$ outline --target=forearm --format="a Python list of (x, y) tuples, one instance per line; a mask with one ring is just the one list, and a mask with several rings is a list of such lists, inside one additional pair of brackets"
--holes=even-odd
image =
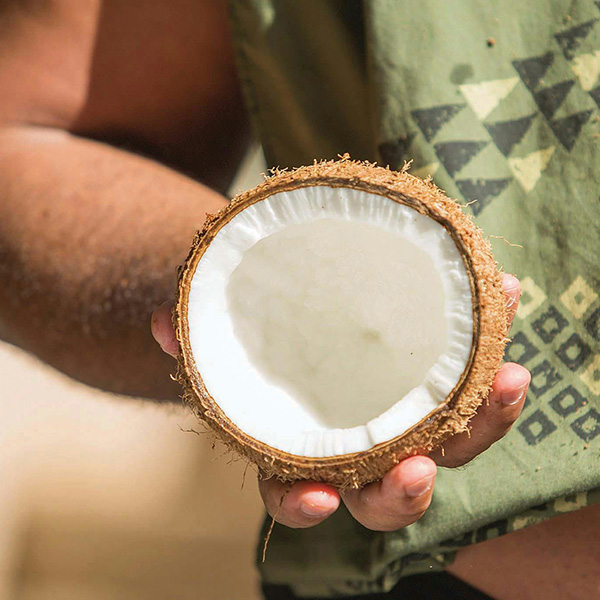
[(600, 529), (600, 505), (594, 505), (553, 518), (531, 527), (478, 544), (460, 549), (455, 561), (448, 570), (455, 575), (499, 600), (517, 598), (527, 600), (558, 600), (600, 597), (600, 551), (597, 540)]
[(9, 340), (80, 381), (112, 391), (153, 398), (176, 398), (177, 390), (169, 377), (174, 364), (151, 339), (149, 323), (152, 310), (174, 294), (177, 267), (185, 257), (194, 232), (201, 227), (205, 214), (218, 210), (227, 200), (211, 190), (150, 160), (58, 131), (23, 127), (0, 129), (0, 330)]

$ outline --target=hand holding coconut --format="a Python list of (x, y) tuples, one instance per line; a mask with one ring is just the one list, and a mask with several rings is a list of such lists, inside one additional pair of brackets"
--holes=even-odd
[(516, 278), (499, 274), (485, 238), (458, 206), (433, 186), (407, 174), (342, 160), (279, 174), (239, 197), (207, 221), (182, 270), (173, 333), (168, 306), (156, 311), (152, 330), (164, 350), (179, 357), (179, 376), (189, 406), (231, 446), (257, 464), (262, 474), (277, 476), (261, 481), (261, 493), (270, 513), (287, 526), (300, 527), (315, 525), (337, 509), (341, 496), (352, 514), (367, 527), (382, 530), (398, 529), (418, 519), (430, 503), (436, 466), (462, 465), (504, 435), (519, 414), (529, 380), (529, 372), (515, 364), (500, 368), (508, 327), (518, 301), (519, 287)]
[[(471, 431), (455, 435), (444, 444), (444, 454), (439, 449), (428, 456), (409, 457), (390, 470), (381, 481), (370, 484), (359, 490), (348, 490), (342, 494), (332, 485), (303, 481), (292, 485), (280, 507), (281, 500), (289, 485), (274, 478), (258, 480), (260, 492), (269, 514), (277, 516), (277, 521), (292, 528), (310, 527), (320, 523), (336, 511), (342, 498), (350, 511), (364, 526), (374, 530), (393, 531), (409, 525), (420, 518), (431, 502), (437, 466), (454, 467), (464, 465), (504, 436), (518, 417), (522, 409), (531, 375), (524, 367), (514, 363), (505, 363), (497, 374), (487, 403), (483, 403), (471, 421)], [(178, 345), (172, 325), (173, 302), (168, 301), (155, 311), (152, 323), (154, 336), (165, 352), (177, 359)], [(518, 305), (520, 286), (518, 280), (510, 275), (505, 275), (503, 281), (511, 322)]]

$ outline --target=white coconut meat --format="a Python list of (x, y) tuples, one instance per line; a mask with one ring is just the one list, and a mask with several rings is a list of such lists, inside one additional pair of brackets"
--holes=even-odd
[(323, 457), (359, 452), (403, 434), (446, 400), (466, 369), (473, 341), (473, 319), (470, 281), (460, 253), (448, 231), (436, 221), (386, 197), (354, 189), (313, 186), (275, 194), (244, 209), (221, 228), (200, 259), (190, 286), (188, 310), (189, 338), (194, 361), (208, 391), (234, 425), (261, 442), (287, 453), (311, 457)]

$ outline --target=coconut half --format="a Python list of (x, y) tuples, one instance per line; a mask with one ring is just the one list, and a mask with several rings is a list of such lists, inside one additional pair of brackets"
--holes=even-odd
[(178, 377), (184, 389), (184, 398), (198, 417), (207, 422), (229, 446), (257, 464), (261, 472), (286, 480), (309, 479), (346, 487), (358, 487), (382, 477), (398, 461), (410, 455), (429, 452), (453, 434), (466, 430), (468, 420), (487, 396), (502, 359), (507, 331), (507, 316), (501, 276), (487, 242), (468, 216), (433, 184), (404, 173), (343, 159), (275, 174), (259, 186), (238, 196), (219, 213), (209, 216), (180, 272), (179, 293), (174, 318), (180, 349)]

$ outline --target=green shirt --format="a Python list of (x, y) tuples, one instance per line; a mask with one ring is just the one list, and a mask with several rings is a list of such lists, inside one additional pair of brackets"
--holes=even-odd
[(297, 531), (276, 525), (261, 572), (266, 583), (290, 584), (298, 595), (345, 595), (389, 590), (401, 576), (447, 565), (459, 548), (525, 527), (600, 500), (600, 158), (600, 2), (589, 0), (487, 0), (371, 0), (231, 0), (239, 69), (251, 113), (270, 166), (296, 166), (346, 153), (396, 168), (411, 159), (413, 175), (432, 175), (436, 184), (469, 208), (479, 226), (492, 238), (495, 256), (503, 268), (521, 278), (523, 293), (506, 358), (523, 364), (533, 372), (530, 393), (522, 416), (508, 435), (464, 469), (439, 471), (432, 507), (420, 521), (396, 533), (372, 533), (353, 520), (343, 508), (319, 527)]

